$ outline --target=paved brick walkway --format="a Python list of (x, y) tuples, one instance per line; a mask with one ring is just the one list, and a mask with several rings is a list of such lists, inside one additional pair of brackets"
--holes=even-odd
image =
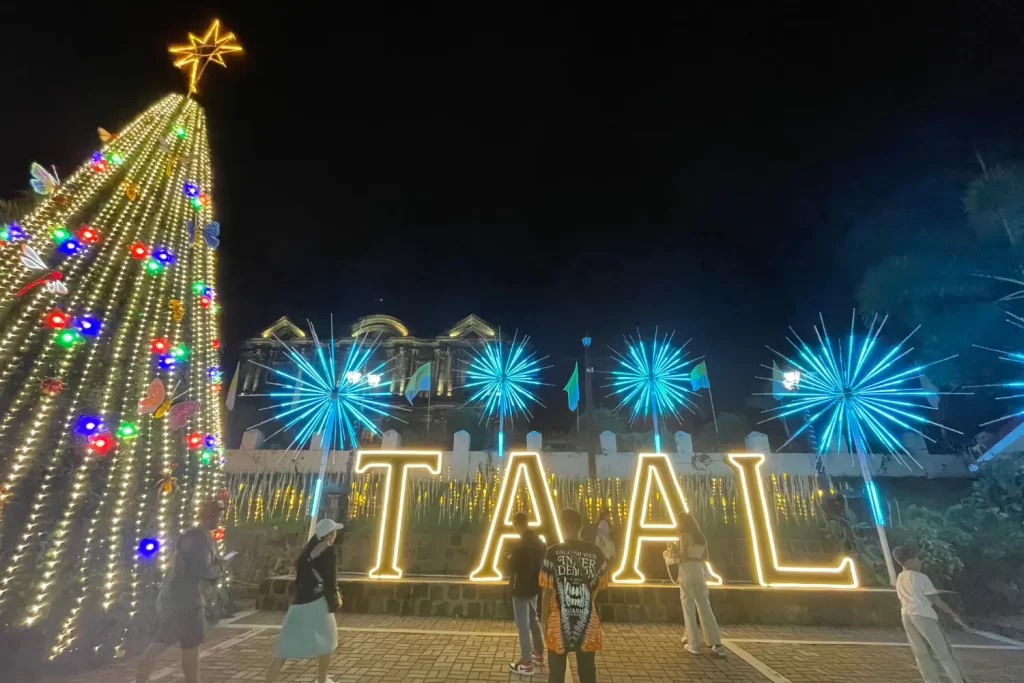
[[(604, 649), (598, 657), (599, 680), (603, 683), (763, 683), (921, 683), (903, 635), (900, 630), (754, 626), (726, 626), (723, 634), (731, 652), (724, 658), (687, 655), (680, 646), (680, 627), (669, 625), (607, 625)], [(339, 620), (339, 647), (333, 658), (330, 675), (338, 683), (427, 683), (449, 681), (526, 681), (508, 672), (505, 665), (518, 655), (518, 642), (512, 622), (345, 614)], [(237, 683), (262, 680), (282, 619), (281, 613), (251, 613), (211, 629), (202, 664), (204, 683)], [(953, 633), (949, 636), (972, 683), (1010, 683), (1024, 680), (1024, 649), (975, 634)], [(133, 680), (134, 660), (114, 662), (103, 669), (67, 677), (46, 679), (44, 683), (125, 683)], [(314, 660), (288, 662), (279, 681), (283, 683), (311, 683), (316, 680)], [(153, 683), (179, 683), (182, 677), (172, 650), (157, 667)], [(546, 681), (546, 671), (532, 680)], [(575, 682), (575, 664), (570, 667)]]

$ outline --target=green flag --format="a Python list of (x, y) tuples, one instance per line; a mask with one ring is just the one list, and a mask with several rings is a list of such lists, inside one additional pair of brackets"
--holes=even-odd
[(710, 389), (710, 383), (705, 360), (701, 362), (691, 370), (690, 379), (693, 392), (702, 388), (706, 388)]
[(576, 411), (578, 406), (580, 397), (578, 375), (578, 361), (575, 366), (574, 371), (568, 381), (563, 390), (568, 394), (568, 406), (571, 411)]
[(409, 403), (412, 404), (415, 396), (422, 391), (430, 391), (431, 385), (431, 363), (429, 362), (422, 365), (413, 373), (408, 382), (404, 394)]

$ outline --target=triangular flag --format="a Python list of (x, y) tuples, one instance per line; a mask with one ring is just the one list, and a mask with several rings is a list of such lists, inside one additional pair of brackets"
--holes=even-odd
[(226, 399), (225, 404), (228, 410), (232, 411), (235, 405), (236, 396), (237, 394), (238, 380), (240, 372), (240, 360), (236, 365), (236, 370), (229, 386), (229, 390)]
[(421, 391), (430, 391), (431, 387), (431, 363), (427, 362), (419, 367), (410, 378), (407, 384), (404, 395), (411, 405), (415, 396)]
[(570, 411), (576, 411), (578, 407), (580, 396), (579, 389), (578, 366), (578, 362), (574, 366), (574, 371), (568, 381), (563, 390), (567, 393), (568, 401), (568, 406)]

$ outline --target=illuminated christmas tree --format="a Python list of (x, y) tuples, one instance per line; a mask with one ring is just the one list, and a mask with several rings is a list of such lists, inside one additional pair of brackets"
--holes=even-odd
[(191, 526), (199, 503), (223, 495), (220, 447), (223, 434), (215, 253), (219, 240), (206, 117), (192, 96), (206, 65), (242, 48), (214, 22), (204, 37), (190, 36), (190, 46), (171, 50), (188, 75), (190, 96), (167, 95), (114, 134), (99, 129), (100, 149), (64, 179), (34, 163), (32, 184), (40, 200), (35, 208), (0, 230), (0, 510), (4, 517), (0, 555), (0, 622), (5, 630), (31, 629), (42, 636), (50, 657), (77, 651), (115, 655), (122, 650), (128, 629), (146, 617), (169, 560), (168, 548), (179, 532)]

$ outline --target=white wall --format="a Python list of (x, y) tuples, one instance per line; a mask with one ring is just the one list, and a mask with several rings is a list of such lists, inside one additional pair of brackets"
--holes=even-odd
[[(225, 451), (225, 470), (230, 473), (271, 471), (276, 472), (315, 472), (319, 469), (320, 450), (286, 451), (233, 449)], [(886, 476), (939, 478), (973, 477), (958, 455), (928, 455), (918, 458), (923, 467), (907, 469), (895, 462), (890, 462)], [(496, 454), (483, 451), (444, 452), (442, 471), (447, 478), (460, 479), (472, 476), (480, 469), (486, 469), (488, 461), (497, 462)], [(583, 478), (588, 477), (588, 457), (586, 453), (568, 452), (542, 452), (546, 469), (560, 477)], [(763, 473), (814, 474), (815, 454), (767, 453)], [(600, 478), (610, 477), (631, 478), (635, 467), (636, 454), (617, 452), (596, 456), (597, 474)], [(710, 463), (695, 468), (689, 455), (670, 454), (678, 474), (707, 473), (718, 475), (731, 475), (735, 472), (725, 463), (723, 454), (709, 454)], [(835, 453), (825, 457), (826, 469), (830, 475), (860, 477), (860, 469), (854, 457), (847, 453)], [(328, 468), (332, 473), (346, 470), (349, 450), (331, 454)], [(873, 471), (877, 473), (882, 456), (873, 456)]]

